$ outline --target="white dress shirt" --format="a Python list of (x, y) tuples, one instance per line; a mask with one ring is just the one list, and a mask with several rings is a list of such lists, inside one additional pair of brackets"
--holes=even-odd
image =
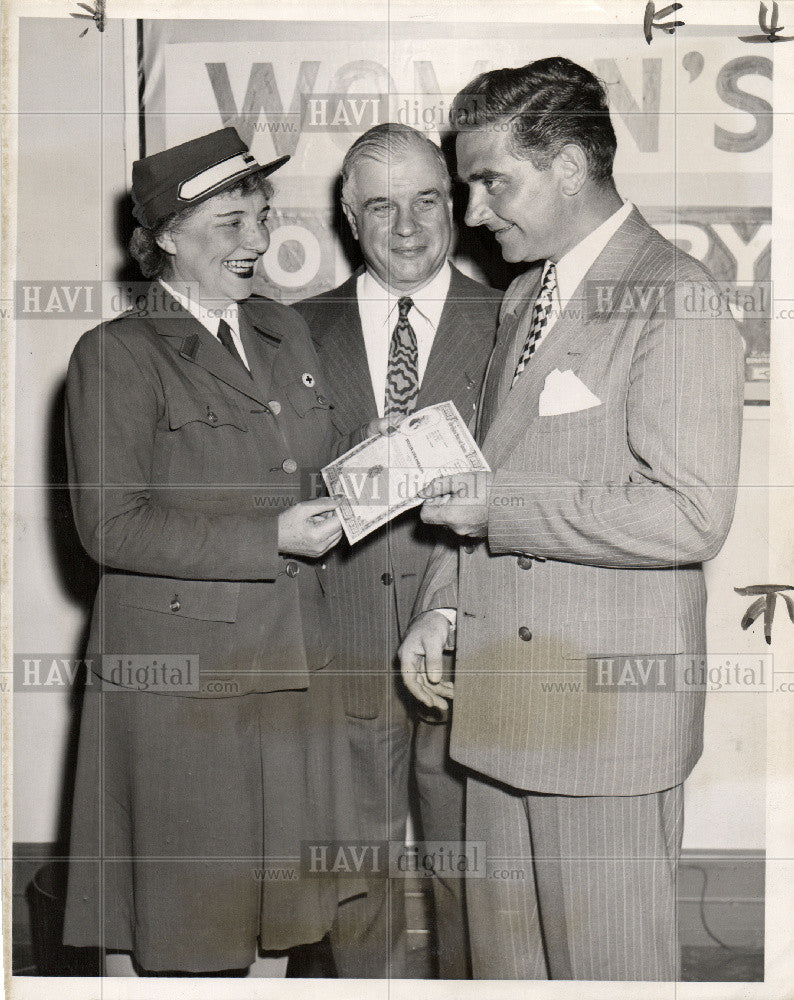
[[(631, 213), (634, 207), (632, 203), (626, 201), (622, 206), (567, 253), (555, 264), (557, 285), (548, 319), (544, 331), (536, 343), (535, 350), (551, 330), (564, 311), (585, 275), (618, 229)], [(573, 308), (579, 312), (582, 308), (582, 303), (577, 303)]]
[(451, 266), (446, 262), (432, 280), (416, 292), (402, 293), (384, 288), (366, 269), (357, 279), (356, 290), (360, 318), (371, 380), (379, 416), (384, 414), (389, 351), (393, 332), (399, 316), (398, 300), (408, 294), (414, 303), (407, 317), (416, 335), (418, 354), (418, 377), (421, 384), (449, 289), (451, 278)]
[(233, 302), (223, 308), (208, 309), (199, 302), (184, 295), (161, 278), (160, 283), (178, 303), (182, 306), (217, 339), (221, 319), (225, 320), (230, 328), (233, 341), (245, 366), (250, 370), (240, 333), (238, 302)]

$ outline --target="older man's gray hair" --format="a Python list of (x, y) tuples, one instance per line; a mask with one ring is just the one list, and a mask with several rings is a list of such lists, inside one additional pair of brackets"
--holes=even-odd
[(429, 150), (437, 162), (447, 195), (451, 190), (451, 182), (447, 162), (440, 147), (421, 132), (407, 125), (390, 122), (376, 125), (360, 136), (347, 151), (341, 169), (341, 195), (343, 203), (352, 209), (350, 200), (351, 188), (355, 186), (353, 176), (358, 163), (363, 159), (368, 158), (388, 163), (391, 158), (402, 156), (412, 148), (425, 148)]

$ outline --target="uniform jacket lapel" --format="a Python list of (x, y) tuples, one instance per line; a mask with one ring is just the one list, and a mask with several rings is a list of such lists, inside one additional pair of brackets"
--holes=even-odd
[(152, 307), (149, 314), (156, 310), (157, 319), (151, 323), (156, 332), (171, 341), (174, 351), (187, 362), (202, 368), (221, 381), (260, 403), (266, 403), (266, 395), (251, 376), (205, 327), (164, 290), (161, 286), (156, 292), (157, 302), (154, 301), (155, 292), (151, 293)]
[(279, 384), (276, 371), (281, 353), (282, 338), (262, 325), (261, 321), (253, 316), (250, 309), (241, 304), (239, 313), (241, 334), (252, 377), (257, 387), (267, 398), (271, 397), (274, 384)]

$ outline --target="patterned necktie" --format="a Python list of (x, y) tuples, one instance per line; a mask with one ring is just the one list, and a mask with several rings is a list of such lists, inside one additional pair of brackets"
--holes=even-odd
[(555, 263), (547, 260), (540, 291), (534, 305), (530, 327), (522, 352), (517, 364), (511, 385), (512, 388), (532, 357), (538, 342), (546, 329), (553, 302), (554, 293), (557, 287)]
[(410, 297), (403, 297), (398, 300), (399, 317), (393, 332), (389, 349), (384, 415), (388, 416), (392, 414), (407, 415), (413, 411), (419, 391), (418, 366), (418, 352), (416, 335), (408, 319), (408, 314), (414, 303)]
[(243, 367), (248, 373), (248, 369), (234, 342), (232, 335), (231, 328), (225, 320), (221, 319), (219, 323), (218, 332), (217, 336), (219, 341), (227, 350)]

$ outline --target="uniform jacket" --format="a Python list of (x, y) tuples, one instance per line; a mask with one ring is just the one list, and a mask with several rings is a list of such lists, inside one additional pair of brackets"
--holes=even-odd
[[(702, 308), (716, 288), (708, 272), (652, 229), (635, 209), (595, 261), (567, 309), (542, 342), (512, 391), (509, 384), (527, 331), (519, 323), (539, 291), (541, 268), (535, 267), (515, 281), (506, 295), (495, 349), (484, 387), (479, 434), (495, 480), (489, 500), (487, 538), (461, 549), (459, 575), (454, 553), (435, 552), (416, 610), (454, 605), (459, 609), (451, 754), (469, 767), (517, 788), (570, 795), (638, 794), (665, 789), (685, 779), (702, 750), (704, 692), (674, 685), (670, 666), (654, 665), (645, 684), (635, 662), (681, 654), (680, 664), (705, 652), (705, 588), (701, 563), (718, 552), (731, 524), (738, 474), (743, 382), (742, 343), (729, 313)], [(590, 408), (540, 417), (540, 396), (553, 370), (573, 372), (601, 402)], [(634, 671), (623, 672), (627, 656)]]
[(305, 324), (291, 309), (265, 299), (240, 304), (241, 333), (251, 376), (210, 333), (156, 283), (142, 309), (96, 327), (82, 337), (72, 355), (67, 378), (67, 449), (73, 510), (83, 546), (104, 569), (94, 609), (88, 649), (95, 670), (114, 682), (126, 676), (120, 666), (162, 661), (163, 656), (199, 659), (200, 692), (194, 672), (166, 689), (177, 694), (214, 696), (307, 687), (310, 671), (326, 665), (331, 656), (330, 622), (324, 610), (321, 565), (277, 553), (277, 516), (289, 504), (308, 497), (333, 440), (328, 396)]
[[(383, 684), (384, 673), (392, 668), (401, 630), (405, 627), (438, 532), (422, 524), (415, 511), (402, 516), (351, 548), (343, 541), (333, 555), (332, 606), (339, 623), (339, 657), (336, 666), (348, 672), (346, 703), (348, 714), (372, 719), (382, 711), (389, 688)], [(453, 266), (450, 286), (416, 404), (417, 408), (452, 399), (465, 420), (474, 416), (485, 367), (494, 342), (501, 293), (468, 278)], [(351, 446), (362, 427), (379, 415), (372, 387), (356, 297), (356, 274), (339, 287), (295, 306), (308, 323), (336, 404), (331, 416), (340, 438), (339, 451)]]

